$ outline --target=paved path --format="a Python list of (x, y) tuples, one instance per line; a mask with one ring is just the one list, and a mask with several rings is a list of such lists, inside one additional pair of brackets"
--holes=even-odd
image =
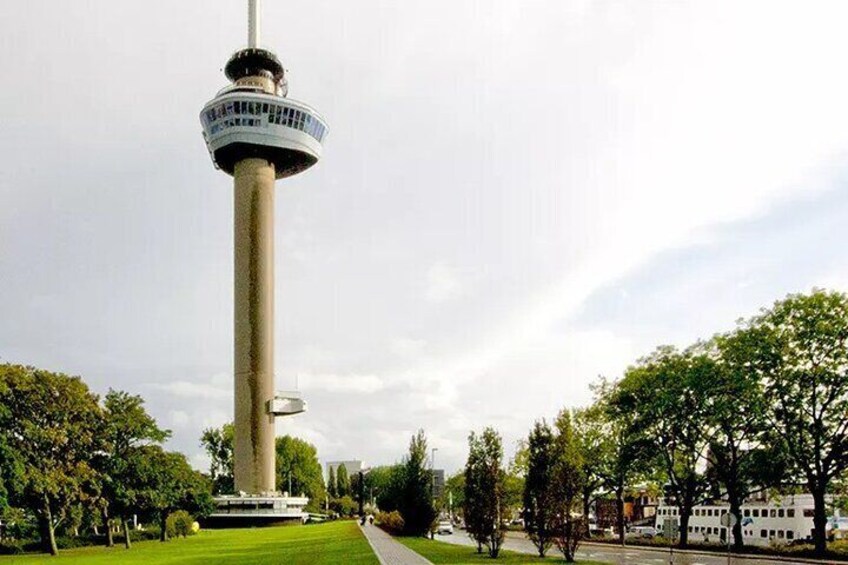
[(432, 565), (432, 563), (417, 553), (395, 540), (388, 534), (376, 526), (366, 523), (366, 525), (359, 525), (377, 557), (381, 565)]

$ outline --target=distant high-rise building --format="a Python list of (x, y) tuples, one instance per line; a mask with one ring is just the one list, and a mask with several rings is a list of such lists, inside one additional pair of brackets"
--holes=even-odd
[(359, 460), (349, 460), (345, 461), (335, 461), (327, 462), (325, 466), (325, 480), (329, 475), (331, 468), (337, 477), (338, 466), (344, 465), (346, 471), (349, 476), (364, 470), (363, 462)]

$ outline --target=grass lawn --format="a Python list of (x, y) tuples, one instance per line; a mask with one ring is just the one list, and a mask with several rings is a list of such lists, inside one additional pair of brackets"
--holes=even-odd
[(378, 565), (378, 561), (355, 521), (340, 521), (316, 525), (250, 529), (204, 530), (191, 537), (167, 542), (149, 541), (134, 543), (132, 549), (96, 547), (62, 550), (57, 558), (42, 554), (18, 556), (0, 556), (0, 565), (23, 565), (63, 563), (75, 563), (88, 565), (125, 564), (177, 564), (181, 565), (238, 564), (261, 564), (328, 565), (333, 564)]
[[(546, 558), (502, 550), (496, 560), (489, 558), (485, 550), (482, 554), (478, 554), (475, 547), (458, 545), (422, 538), (398, 537), (394, 538), (435, 564), (472, 565), (500, 565), (537, 564), (544, 565), (565, 562), (561, 554), (552, 549)], [(603, 562), (579, 560), (575, 562), (582, 565), (609, 565)]]

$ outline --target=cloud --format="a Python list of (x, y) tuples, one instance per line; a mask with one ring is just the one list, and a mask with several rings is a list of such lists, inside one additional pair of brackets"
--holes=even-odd
[(315, 390), (332, 392), (337, 393), (347, 393), (366, 394), (375, 392), (381, 390), (384, 386), (383, 380), (379, 377), (375, 375), (337, 374), (311, 374), (307, 373), (299, 375), (299, 384), (302, 390), (306, 392)]
[(430, 267), (426, 276), (426, 282), (425, 297), (428, 302), (435, 303), (442, 303), (454, 299), (463, 293), (463, 286), (454, 269), (444, 263), (438, 262)]
[(154, 389), (166, 393), (175, 397), (208, 400), (220, 400), (232, 398), (233, 392), (232, 385), (226, 388), (222, 386), (186, 381), (176, 381), (167, 383), (153, 383), (148, 386)]
[(190, 423), (191, 419), (188, 413), (182, 410), (172, 410), (170, 413), (170, 425), (175, 428), (181, 428), (186, 427)]

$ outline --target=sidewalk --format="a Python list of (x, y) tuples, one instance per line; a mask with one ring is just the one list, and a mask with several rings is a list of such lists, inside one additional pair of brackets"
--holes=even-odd
[(360, 527), (378, 559), (381, 565), (432, 565), (432, 563), (415, 552), (395, 540), (388, 534), (376, 526), (366, 523)]

